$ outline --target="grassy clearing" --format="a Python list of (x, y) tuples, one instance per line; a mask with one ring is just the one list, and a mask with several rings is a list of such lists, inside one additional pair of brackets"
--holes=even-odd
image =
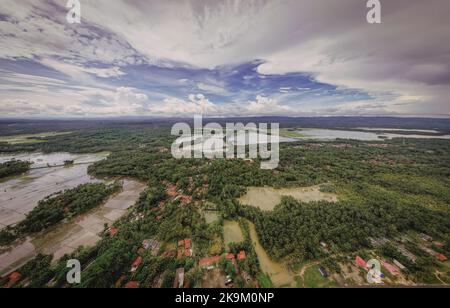
[(7, 143), (12, 145), (23, 144), (29, 144), (46, 142), (48, 141), (42, 138), (47, 138), (52, 137), (69, 134), (72, 132), (46, 132), (48, 133), (32, 134), (23, 135), (1, 136), (0, 139), (0, 143)]

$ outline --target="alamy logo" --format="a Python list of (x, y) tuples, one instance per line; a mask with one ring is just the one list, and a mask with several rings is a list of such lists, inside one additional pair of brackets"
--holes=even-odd
[(252, 159), (261, 158), (261, 169), (274, 169), (278, 167), (279, 161), (279, 123), (272, 123), (269, 130), (268, 124), (264, 123), (257, 125), (254, 123), (227, 123), (225, 128), (218, 123), (208, 123), (203, 127), (203, 117), (198, 115), (194, 117), (194, 128), (193, 133), (190, 125), (186, 123), (177, 123), (172, 128), (171, 134), (175, 136), (179, 136), (172, 145), (172, 154), (175, 159), (188, 158), (206, 158), (210, 159), (219, 158), (227, 158)]
[(80, 260), (72, 259), (67, 261), (67, 265), (65, 266), (72, 269), (68, 271), (68, 272), (66, 276), (67, 283), (72, 284), (77, 284), (81, 283), (81, 265), (79, 261)]
[(379, 0), (369, 0), (367, 3), (367, 8), (370, 8), (369, 12), (367, 14), (367, 22), (370, 24), (381, 24), (381, 4)]
[(79, 0), (68, 0), (66, 7), (69, 8), (69, 11), (66, 16), (66, 19), (69, 24), (80, 23), (81, 23), (81, 4)]

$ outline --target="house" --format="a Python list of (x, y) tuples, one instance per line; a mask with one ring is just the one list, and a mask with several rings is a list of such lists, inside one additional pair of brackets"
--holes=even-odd
[(369, 238), (369, 240), (372, 246), (375, 247), (380, 247), (390, 242), (390, 240), (384, 237), (380, 237), (382, 238)]
[(132, 281), (128, 282), (127, 284), (125, 284), (124, 288), (127, 289), (135, 289), (139, 287), (139, 283), (136, 281)]
[(152, 256), (156, 256), (158, 253), (160, 247), (160, 243), (157, 240), (153, 239), (147, 239), (142, 242), (143, 247), (145, 250), (149, 250), (149, 248), (152, 252)]
[(231, 253), (227, 253), (226, 255), (226, 259), (230, 261), (234, 261), (235, 259), (235, 258), (234, 254)]
[(115, 228), (110, 228), (109, 230), (109, 234), (112, 238), (113, 237), (119, 232), (119, 229)]
[(412, 262), (415, 263), (417, 259), (418, 258), (404, 247), (402, 246), (397, 246), (397, 250), (401, 253)]
[(9, 275), (9, 280), (5, 287), (6, 288), (10, 288), (14, 286), (15, 284), (21, 280), (22, 276), (19, 272), (14, 272)]
[(185, 275), (184, 268), (178, 268), (176, 271), (175, 279), (174, 281), (173, 288), (183, 288), (184, 284), (184, 279)]
[(131, 272), (135, 272), (141, 264), (143, 260), (141, 256), (138, 256), (135, 260), (132, 265)]
[(237, 256), (237, 259), (240, 261), (242, 261), (246, 259), (246, 252), (243, 250), (239, 252)]
[(220, 262), (221, 256), (214, 256), (212, 257), (208, 257), (204, 258), (199, 261), (199, 266), (202, 268), (206, 268), (208, 269), (213, 268)]
[(399, 275), (399, 271), (395, 266), (390, 264), (390, 263), (383, 261), (382, 264), (382, 266), (388, 270), (388, 272), (394, 276), (395, 276)]
[(329, 275), (325, 268), (321, 266), (321, 267), (318, 268), (319, 273), (323, 276), (321, 277), (327, 278)]
[(433, 238), (430, 236), (426, 234), (422, 233), (419, 234), (419, 235), (422, 240), (430, 242), (433, 241)]
[(400, 262), (395, 259), (393, 261), (394, 265), (395, 265), (401, 270), (405, 270), (406, 268), (405, 266), (400, 263)]
[(364, 261), (361, 257), (357, 256), (356, 255), (355, 261), (356, 265), (357, 265), (366, 269), (367, 268), (367, 264), (366, 261)]
[(445, 255), (438, 253), (437, 255), (436, 253), (436, 257), (439, 261), (443, 262), (447, 260), (447, 257)]
[(178, 243), (178, 249), (177, 258), (179, 259), (183, 257), (183, 256), (188, 257), (192, 257), (193, 252), (191, 243), (191, 239), (185, 239), (183, 240), (179, 240)]

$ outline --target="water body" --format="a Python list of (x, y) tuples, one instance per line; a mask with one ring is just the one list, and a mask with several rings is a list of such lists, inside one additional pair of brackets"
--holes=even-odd
[[(26, 214), (36, 207), (39, 201), (51, 194), (67, 189), (73, 188), (81, 184), (91, 182), (98, 182), (101, 181), (87, 174), (87, 169), (90, 163), (104, 159), (108, 156), (108, 153), (84, 154), (54, 153), (50, 154), (34, 153), (27, 154), (7, 155), (0, 155), (0, 163), (12, 160), (13, 159), (33, 162), (32, 169), (26, 174), (3, 179), (0, 183), (0, 229), (13, 225), (24, 219)], [(46, 167), (53, 166), (63, 165), (65, 160), (74, 160), (75, 165), (68, 167)]]
[(10, 272), (23, 265), (32, 259), (39, 253), (50, 254), (54, 254), (54, 260), (57, 260), (65, 254), (69, 254), (76, 250), (79, 246), (92, 247), (101, 239), (99, 235), (104, 229), (104, 224), (111, 225), (125, 214), (130, 207), (134, 205), (142, 191), (146, 188), (146, 184), (131, 180), (124, 180), (122, 192), (111, 197), (106, 203), (75, 219), (68, 222), (61, 223), (43, 233), (38, 234), (27, 238), (24, 242), (19, 244), (0, 254), (0, 276)]
[[(299, 131), (298, 130), (299, 138), (318, 140), (329, 140), (344, 139), (366, 141), (381, 141), (385, 139), (402, 138), (429, 139), (450, 139), (450, 135), (437, 136), (433, 135), (411, 134), (387, 133), (378, 133), (374, 131), (367, 132), (353, 131), (342, 130), (322, 129), (303, 129)], [(417, 131), (416, 129), (411, 131)]]
[(250, 237), (256, 252), (260, 265), (262, 271), (270, 276), (272, 283), (277, 287), (295, 287), (295, 279), (294, 274), (289, 271), (285, 264), (278, 262), (272, 260), (269, 256), (265, 250), (261, 245), (257, 234), (256, 229), (253, 223), (249, 222), (250, 232)]

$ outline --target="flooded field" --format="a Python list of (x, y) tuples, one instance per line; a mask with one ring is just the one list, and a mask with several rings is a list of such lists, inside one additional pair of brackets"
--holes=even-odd
[(236, 221), (224, 221), (224, 229), (223, 227), (224, 233), (224, 237), (225, 245), (228, 246), (228, 244), (233, 243), (238, 243), (243, 241), (244, 237), (240, 226), (238, 222)]
[(313, 187), (295, 188), (289, 188), (277, 189), (269, 187), (252, 187), (248, 188), (247, 193), (238, 200), (243, 204), (254, 206), (266, 211), (270, 211), (274, 209), (276, 205), (280, 204), (282, 196), (290, 196), (302, 202), (322, 201), (337, 202), (337, 195), (332, 193), (325, 193), (320, 191), (320, 186), (311, 186)]
[[(81, 184), (91, 182), (98, 182), (99, 180), (92, 177), (87, 174), (87, 169), (89, 164), (106, 158), (109, 153), (83, 154), (56, 153), (50, 154), (32, 153), (30, 154), (4, 155), (0, 155), (0, 163), (8, 161), (12, 159), (31, 161), (34, 163), (30, 168), (34, 168), (24, 175), (7, 178), (0, 181), (0, 230), (9, 225), (13, 225), (24, 219), (26, 214), (30, 212), (37, 204), (41, 200), (47, 196), (59, 191), (75, 187)], [(68, 167), (46, 167), (48, 166), (63, 165), (65, 160), (74, 160), (75, 165)]]
[(93, 246), (100, 240), (99, 233), (103, 231), (105, 223), (110, 225), (124, 215), (129, 207), (133, 206), (146, 185), (132, 180), (124, 180), (123, 191), (116, 195), (111, 197), (105, 204), (74, 220), (69, 222), (59, 224), (43, 234), (39, 234), (14, 247), (10, 250), (0, 255), (0, 276), (11, 271), (29, 261), (38, 253), (53, 254), (55, 260), (60, 258), (65, 254), (73, 252), (80, 246), (84, 246), (88, 247)]
[(249, 222), (251, 240), (254, 246), (260, 265), (262, 271), (270, 276), (272, 283), (277, 287), (295, 287), (295, 279), (294, 274), (290, 272), (284, 264), (271, 260), (271, 259), (265, 250), (261, 245), (257, 234), (256, 229), (253, 223)]
[[(328, 140), (345, 139), (365, 141), (380, 141), (385, 139), (402, 138), (410, 138), (433, 139), (450, 139), (450, 135), (446, 135), (438, 136), (434, 135), (416, 134), (383, 133), (377, 132), (374, 128), (370, 131), (365, 132), (357, 131), (337, 130), (329, 129), (302, 129), (297, 132), (300, 138), (304, 139), (321, 140)], [(420, 130), (407, 130), (410, 132), (418, 131)]]

